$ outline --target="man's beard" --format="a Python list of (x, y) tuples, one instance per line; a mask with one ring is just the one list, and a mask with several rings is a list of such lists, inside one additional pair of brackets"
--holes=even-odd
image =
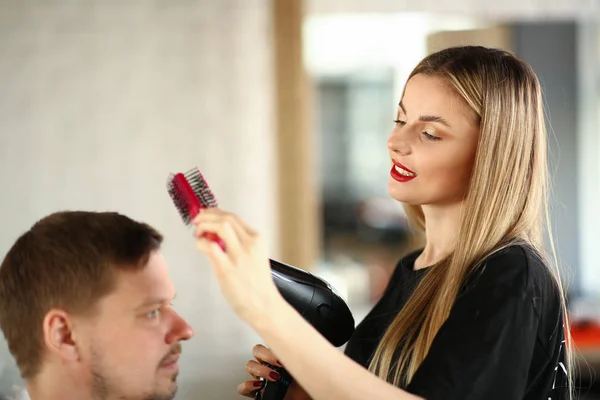
[[(168, 393), (160, 393), (156, 391), (145, 392), (131, 396), (121, 394), (120, 386), (113, 381), (116, 381), (103, 372), (111, 369), (105, 367), (101, 357), (97, 352), (92, 351), (94, 359), (91, 370), (92, 378), (92, 400), (174, 400), (177, 390), (177, 385)], [(181, 346), (179, 343), (175, 348), (164, 357), (159, 364), (158, 369), (164, 364), (164, 360), (175, 353), (181, 352)], [(172, 382), (176, 382), (178, 372), (172, 375)], [(118, 381), (125, 379), (127, 377), (117, 377)]]
[[(92, 371), (93, 376), (92, 399), (95, 400), (151, 400), (174, 400), (177, 390), (176, 384), (174, 388), (170, 393), (161, 393), (155, 392), (145, 393), (134, 397), (123, 395), (117, 395), (118, 391), (114, 390), (112, 385), (110, 384), (110, 380), (97, 371)], [(177, 378), (177, 374), (173, 374), (172, 381), (175, 382)]]

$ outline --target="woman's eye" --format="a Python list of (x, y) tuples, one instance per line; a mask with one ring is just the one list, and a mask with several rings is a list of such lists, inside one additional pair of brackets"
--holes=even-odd
[[(431, 141), (437, 141), (441, 140), (441, 138), (425, 131), (422, 134), (426, 140)], [(399, 119), (396, 119), (392, 121), (394, 122), (396, 126), (401, 127), (405, 126), (407, 122)]]
[(422, 132), (422, 133), (426, 140), (433, 141), (437, 141), (441, 140), (441, 138), (428, 133), (429, 132)]

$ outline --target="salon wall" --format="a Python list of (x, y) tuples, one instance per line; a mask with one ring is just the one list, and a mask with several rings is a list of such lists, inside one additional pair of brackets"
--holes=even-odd
[[(3, 194), (0, 203), (0, 252), (3, 256), (19, 234), (44, 215), (62, 209), (115, 210), (152, 224), (166, 235), (164, 250), (178, 294), (176, 307), (196, 329), (196, 336), (183, 347), (180, 399), (234, 399), (237, 385), (245, 376), (244, 365), (257, 338), (233, 315), (222, 299), (207, 262), (195, 251), (190, 231), (184, 227), (165, 190), (167, 173), (199, 166), (223, 207), (238, 212), (267, 236), (269, 246), (276, 255), (277, 245), (273, 141), (274, 137), (272, 59), (270, 11), (268, 0), (134, 1), (43, 1), (1, 0), (0, 5), (0, 186)], [(0, 342), (0, 364), (8, 364), (0, 379), (0, 394), (5, 393), (18, 376), (2, 338)]]
[(582, 234), (578, 217), (579, 207), (580, 186), (588, 183), (585, 175), (577, 177), (579, 131), (578, 110), (579, 100), (578, 89), (578, 26), (574, 21), (559, 22), (540, 22), (518, 23), (512, 27), (514, 51), (530, 63), (538, 75), (543, 90), (549, 137), (549, 164), (552, 183), (551, 192), (551, 216), (554, 233), (554, 240), (566, 280), (570, 281), (571, 294), (579, 294), (583, 284), (581, 277), (582, 271), (579, 252)]
[(600, 24), (600, 17), (592, 14), (591, 18), (572, 21), (523, 22), (514, 25), (513, 29), (515, 50), (531, 64), (538, 74), (543, 88), (548, 121), (552, 185), (551, 192), (551, 214), (557, 251), (572, 295), (600, 300), (600, 264), (597, 257), (597, 244), (600, 239), (600, 213), (596, 210), (600, 196), (600, 187), (598, 177), (600, 173), (600, 121), (598, 114), (600, 87), (600, 77), (598, 73)]

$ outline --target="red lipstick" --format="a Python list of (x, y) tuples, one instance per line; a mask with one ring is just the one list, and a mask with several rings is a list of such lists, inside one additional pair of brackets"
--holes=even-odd
[[(392, 160), (393, 164), (394, 164), (391, 169), (390, 174), (393, 179), (400, 182), (407, 182), (415, 178), (416, 174), (412, 171), (404, 166), (400, 163), (394, 160)], [(415, 174), (415, 176), (407, 176), (400, 173), (397, 168), (400, 168), (410, 173)]]

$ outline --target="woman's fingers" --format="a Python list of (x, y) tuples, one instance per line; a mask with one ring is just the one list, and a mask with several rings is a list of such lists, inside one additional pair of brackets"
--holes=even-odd
[(275, 371), (266, 365), (260, 363), (254, 360), (249, 360), (246, 364), (246, 371), (253, 377), (258, 379), (263, 378), (270, 381), (274, 382), (280, 379), (280, 375)]
[[(260, 235), (249, 236), (239, 218), (232, 214), (215, 209), (205, 209), (192, 221), (196, 228), (196, 239), (197, 249), (205, 254), (209, 258), (222, 293), (236, 313), (246, 322), (250, 323), (265, 314), (268, 305), (278, 301), (284, 302), (271, 276), (269, 260), (266, 249)], [(207, 232), (219, 236), (219, 245), (205, 236)]]
[(251, 237), (257, 235), (257, 232), (251, 227), (241, 218), (238, 215), (234, 214), (230, 214), (230, 215), (236, 222), (239, 225), (240, 229), (241, 227), (247, 236)]
[(196, 240), (196, 248), (200, 251), (206, 254), (213, 266), (217, 266), (220, 268), (227, 267), (229, 262), (227, 256), (221, 249), (218, 243), (217, 243), (212, 240), (202, 237), (201, 237)]
[(209, 208), (207, 209), (203, 209), (193, 221), (194, 225), (203, 225), (207, 223), (214, 222), (229, 226), (237, 233), (240, 240), (242, 243), (246, 239), (256, 234), (256, 231), (243, 221), (244, 220), (235, 214), (226, 212), (217, 208)]
[(240, 394), (247, 397), (255, 397), (256, 391), (262, 389), (267, 380), (272, 382), (276, 381), (280, 378), (279, 374), (267, 365), (263, 365), (266, 363), (276, 366), (281, 366), (270, 349), (261, 344), (258, 344), (253, 347), (252, 352), (256, 360), (249, 360), (246, 364), (245, 369), (255, 379), (246, 381), (240, 384), (237, 389)]
[(198, 225), (195, 233), (196, 239), (206, 239), (211, 240), (210, 236), (208, 237), (204, 237), (205, 234), (210, 234), (217, 235), (223, 243), (225, 248), (225, 252), (231, 257), (233, 261), (237, 259), (243, 250), (242, 244), (236, 228), (230, 224), (219, 221), (207, 221)]
[(205, 238), (210, 239), (206, 234), (217, 235), (221, 240), (227, 254), (231, 260), (234, 266), (239, 259), (245, 256), (251, 256), (255, 254), (262, 256), (263, 249), (260, 235), (245, 223), (241, 218), (234, 214), (225, 212), (215, 208), (211, 208), (202, 211), (194, 220), (196, 231), (195, 235), (197, 239)]
[(252, 352), (253, 356), (259, 361), (264, 363), (264, 362), (268, 363), (272, 365), (281, 367), (282, 366), (279, 362), (276, 357), (270, 349), (261, 344), (258, 344), (253, 347)]
[(216, 208), (210, 208), (201, 211), (199, 215), (195, 218), (193, 222), (196, 227), (195, 237), (198, 238), (208, 234), (219, 236), (224, 243), (226, 252), (235, 259), (243, 249), (248, 249), (249, 235), (246, 228), (240, 218), (233, 214), (222, 211)]
[(243, 396), (247, 397), (254, 398), (256, 391), (262, 389), (265, 383), (264, 381), (256, 380), (251, 380), (243, 382), (239, 385), (237, 389), (239, 393)]

